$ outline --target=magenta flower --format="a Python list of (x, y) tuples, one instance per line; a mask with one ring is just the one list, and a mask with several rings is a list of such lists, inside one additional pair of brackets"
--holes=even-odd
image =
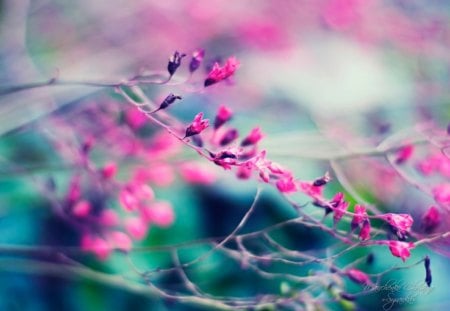
[(380, 215), (379, 217), (384, 220), (388, 222), (401, 236), (404, 236), (410, 229), (413, 223), (413, 218), (408, 214), (399, 214), (387, 213), (389, 214)]
[(414, 146), (412, 145), (406, 145), (399, 149), (396, 154), (396, 162), (397, 164), (401, 164), (405, 162), (411, 158), (413, 154), (414, 150)]
[(384, 244), (388, 245), (392, 255), (401, 258), (405, 263), (405, 261), (410, 255), (410, 250), (415, 247), (414, 243), (410, 242), (394, 241), (384, 241), (385, 242)]
[(230, 120), (233, 114), (232, 110), (227, 107), (223, 105), (222, 104), (219, 108), (219, 109), (215, 118), (214, 125), (214, 129), (217, 129)]
[(371, 281), (368, 275), (357, 269), (351, 268), (346, 271), (346, 274), (349, 278), (350, 279), (356, 283), (364, 285), (370, 284), (371, 282)]
[(434, 187), (432, 190), (433, 195), (436, 202), (443, 204), (450, 204), (450, 184), (448, 183), (444, 183), (446, 184), (441, 184)]
[(367, 218), (366, 220), (364, 220), (363, 224), (360, 230), (359, 235), (360, 240), (364, 241), (370, 239), (370, 235), (371, 227), (370, 222)]
[(231, 57), (227, 60), (226, 64), (222, 67), (216, 62), (213, 66), (213, 67), (208, 76), (204, 82), (204, 86), (206, 87), (221, 81), (228, 78), (229, 77), (234, 74), (235, 71), (239, 68), (240, 64), (235, 57)]
[(184, 138), (199, 134), (200, 133), (209, 126), (209, 120), (207, 119), (203, 119), (203, 113), (201, 112), (195, 116), (193, 121), (188, 127), (186, 130), (185, 136)]
[(82, 218), (88, 216), (91, 210), (91, 205), (88, 201), (84, 200), (82, 200), (78, 202), (72, 207), (72, 214), (77, 217)]
[(263, 137), (263, 135), (260, 128), (258, 127), (252, 129), (248, 136), (247, 136), (242, 140), (241, 145), (241, 146), (245, 147), (244, 146), (254, 145), (258, 143)]
[(108, 234), (108, 242), (112, 244), (113, 247), (119, 250), (126, 252), (130, 251), (132, 247), (132, 241), (128, 235), (123, 232), (119, 231), (114, 231)]
[(368, 218), (365, 206), (356, 204), (354, 208), (354, 215), (352, 220), (351, 225), (352, 230), (356, 229), (359, 226)]
[(434, 231), (439, 225), (441, 221), (441, 217), (438, 209), (434, 206), (431, 206), (423, 216), (422, 218), (422, 222), (421, 224), (425, 232), (430, 233)]
[(279, 191), (283, 193), (290, 193), (295, 192), (297, 191), (297, 187), (293, 180), (293, 177), (288, 177), (279, 180), (276, 182), (276, 186)]
[[(336, 194), (332, 201), (336, 203), (332, 203), (333, 207), (333, 212), (334, 212), (333, 216), (334, 224), (336, 225), (341, 219), (344, 215), (347, 210), (349, 203), (344, 201), (343, 198), (343, 194), (340, 193)], [(323, 187), (319, 187), (320, 189)]]

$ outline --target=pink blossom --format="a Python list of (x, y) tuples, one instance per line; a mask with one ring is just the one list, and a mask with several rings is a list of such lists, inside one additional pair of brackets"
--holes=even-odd
[(204, 82), (204, 86), (206, 87), (211, 85), (228, 78), (229, 77), (234, 74), (235, 71), (239, 68), (240, 64), (235, 57), (230, 57), (222, 68), (217, 62), (214, 64), (212, 69)]
[(341, 219), (345, 214), (345, 213), (347, 210), (349, 203), (344, 201), (341, 201), (338, 205), (334, 207), (333, 212), (334, 212), (333, 216), (334, 224), (336, 225)]
[(119, 231), (113, 231), (108, 234), (108, 240), (115, 248), (123, 251), (126, 252), (130, 251), (132, 247), (132, 241), (128, 235), (123, 232)]
[(361, 224), (368, 218), (365, 206), (356, 204), (354, 208), (354, 215), (352, 220), (351, 225), (352, 230), (356, 229)]
[(85, 234), (82, 236), (81, 243), (81, 247), (83, 250), (92, 252), (96, 255), (98, 259), (102, 260), (106, 260), (109, 256), (111, 252), (111, 248), (107, 241), (97, 236), (94, 236), (89, 234)]
[(214, 174), (210, 168), (202, 164), (194, 162), (185, 162), (180, 167), (180, 173), (184, 180), (189, 183), (196, 184), (209, 184), (213, 183), (216, 179), (216, 174)]
[(119, 217), (116, 212), (110, 209), (106, 209), (102, 211), (99, 218), (99, 222), (101, 225), (109, 227), (110, 226), (117, 226), (119, 223)]
[(322, 196), (323, 187), (318, 187), (309, 182), (299, 182), (300, 190), (301, 188), (302, 192), (309, 196), (314, 198)]
[(125, 188), (120, 191), (119, 196), (119, 201), (121, 204), (125, 209), (125, 210), (130, 211), (136, 210), (139, 204), (139, 201), (135, 194), (129, 188)]
[(414, 150), (414, 146), (412, 145), (405, 145), (398, 150), (396, 154), (396, 162), (397, 164), (401, 164), (405, 162), (411, 158), (413, 154)]
[(88, 201), (84, 200), (82, 200), (78, 202), (72, 207), (72, 214), (77, 217), (82, 218), (88, 216), (91, 210), (91, 205)]
[(367, 219), (365, 219), (359, 233), (359, 238), (363, 241), (370, 239), (370, 234), (371, 228), (370, 221)]
[(278, 180), (276, 183), (276, 186), (279, 191), (283, 193), (290, 193), (295, 192), (297, 191), (297, 187), (292, 177), (289, 177)]
[(410, 250), (415, 247), (414, 243), (410, 242), (394, 241), (383, 241), (389, 246), (390, 252), (391, 250), (392, 255), (401, 258), (403, 262), (404, 261), (410, 256)]
[(450, 204), (450, 184), (446, 183), (445, 184), (441, 184), (436, 186), (432, 189), (432, 192), (436, 201), (437, 202), (441, 204)]
[(368, 275), (361, 271), (357, 269), (352, 268), (350, 269), (349, 269), (345, 272), (348, 277), (353, 281), (359, 284), (366, 285), (371, 283), (371, 281)]
[(223, 105), (222, 104), (219, 108), (219, 109), (215, 118), (214, 125), (214, 129), (217, 129), (230, 120), (233, 114), (232, 110), (227, 107)]
[(403, 235), (409, 231), (413, 223), (413, 218), (408, 214), (397, 214), (390, 213), (382, 215), (378, 217), (386, 221), (401, 234)]
[(137, 240), (142, 240), (147, 235), (148, 229), (148, 225), (140, 218), (136, 217), (132, 217), (125, 220), (125, 226), (126, 230), (131, 237)]
[(239, 166), (236, 174), (239, 179), (249, 179), (252, 175), (253, 170), (252, 170), (251, 166), (247, 165), (241, 165), (243, 166)]
[(117, 165), (113, 162), (109, 162), (101, 169), (101, 173), (104, 179), (110, 179), (112, 178), (116, 175), (117, 169)]
[(154, 199), (154, 193), (151, 187), (145, 184), (141, 184), (140, 181), (134, 181), (126, 186), (120, 191), (119, 196), (119, 200), (122, 206), (128, 211), (132, 211), (137, 209), (142, 201), (149, 201)]
[(441, 221), (441, 216), (437, 207), (433, 206), (431, 206), (422, 217), (422, 226), (424, 230), (428, 233), (429, 233), (435, 230), (439, 225)]
[(166, 163), (162, 162), (154, 163), (150, 167), (141, 169), (135, 174), (141, 174), (140, 176), (136, 175), (138, 179), (143, 181), (148, 182), (160, 187), (165, 187), (169, 186), (174, 182), (175, 178), (174, 170), (172, 166)]
[(133, 129), (136, 130), (140, 128), (145, 124), (149, 121), (148, 120), (144, 113), (133, 107), (134, 108), (128, 109), (125, 113), (125, 120), (128, 125)]
[(188, 137), (199, 134), (200, 133), (209, 126), (209, 120), (207, 119), (203, 119), (203, 114), (204, 113), (200, 112), (194, 118), (193, 122), (187, 127), (185, 135), (185, 138)]
[(141, 210), (143, 220), (153, 223), (161, 227), (167, 227), (173, 224), (175, 217), (172, 207), (170, 203), (165, 201), (153, 202), (150, 206), (147, 206)]
[(260, 128), (258, 127), (252, 129), (248, 136), (247, 136), (242, 140), (241, 145), (241, 146), (245, 147), (244, 146), (254, 145), (258, 143), (263, 137), (263, 135)]

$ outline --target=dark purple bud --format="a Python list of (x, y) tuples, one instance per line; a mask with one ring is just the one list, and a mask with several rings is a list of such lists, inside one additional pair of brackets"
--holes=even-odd
[(207, 78), (204, 82), (204, 87), (207, 87), (218, 82), (218, 80), (210, 78)]
[(194, 51), (189, 65), (189, 69), (191, 73), (192, 73), (198, 69), (200, 65), (203, 60), (205, 53), (206, 52), (202, 49), (197, 49), (199, 50)]
[(164, 100), (157, 109), (153, 111), (153, 113), (157, 112), (157, 111), (165, 109), (175, 102), (175, 100), (181, 100), (182, 98), (181, 96), (175, 95), (171, 93), (164, 99)]
[(318, 187), (320, 187), (326, 185), (331, 179), (328, 172), (322, 177), (317, 179), (313, 182), (313, 186)]
[(430, 265), (430, 259), (427, 255), (424, 260), (424, 263), (426, 274), (425, 282), (429, 288), (432, 282), (432, 277)]
[(348, 301), (354, 301), (356, 300), (356, 296), (348, 293), (342, 292), (341, 291), (340, 296), (341, 298)]
[(173, 75), (181, 64), (181, 59), (187, 55), (183, 53), (181, 55), (178, 51), (174, 51), (176, 52), (169, 58), (167, 69), (171, 77)]
[(220, 141), (220, 145), (223, 146), (224, 146), (234, 141), (239, 135), (237, 130), (235, 129), (231, 129), (227, 131)]
[(375, 257), (373, 253), (369, 253), (366, 258), (366, 264), (370, 265), (373, 264), (373, 263), (375, 259)]
[(216, 156), (217, 159), (223, 159), (230, 158), (235, 159), (238, 157), (235, 154), (229, 151), (223, 151), (221, 152), (217, 155)]

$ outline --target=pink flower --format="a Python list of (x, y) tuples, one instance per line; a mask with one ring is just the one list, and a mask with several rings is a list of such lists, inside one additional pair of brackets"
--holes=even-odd
[(125, 220), (125, 227), (129, 235), (136, 240), (142, 240), (147, 234), (148, 230), (148, 226), (141, 218), (133, 217), (134, 218), (129, 218)]
[(213, 66), (213, 67), (208, 76), (204, 82), (204, 86), (206, 87), (211, 85), (228, 78), (229, 77), (234, 74), (234, 72), (238, 69), (240, 65), (236, 58), (234, 57), (230, 57), (227, 61), (225, 65), (222, 67), (216, 62)]
[(367, 219), (365, 219), (359, 233), (359, 238), (363, 241), (370, 239), (370, 234), (371, 228), (370, 221)]
[(116, 175), (117, 169), (117, 165), (113, 162), (109, 162), (101, 169), (101, 173), (104, 179), (110, 179), (112, 178)]
[(167, 227), (173, 224), (175, 217), (172, 207), (170, 203), (165, 201), (154, 202), (153, 204), (142, 209), (142, 216), (145, 221), (153, 223), (161, 227)]
[(346, 275), (353, 281), (359, 284), (366, 285), (371, 283), (371, 281), (368, 275), (357, 269), (351, 268), (346, 271)]
[(423, 216), (422, 219), (422, 226), (425, 231), (425, 232), (430, 233), (434, 231), (439, 225), (441, 221), (441, 217), (438, 209), (434, 206), (431, 206)]
[(414, 146), (412, 145), (407, 145), (402, 147), (397, 151), (396, 156), (396, 162), (397, 164), (401, 164), (405, 162), (410, 159), (413, 154), (414, 150)]
[(279, 191), (283, 193), (290, 193), (295, 192), (297, 191), (297, 187), (295, 183), (294, 182), (292, 177), (289, 177), (278, 180), (276, 183), (276, 186)]
[(318, 187), (313, 185), (313, 183), (307, 182), (300, 182), (299, 185), (302, 192), (311, 197), (314, 198), (322, 196), (323, 188), (324, 187)]
[(185, 162), (180, 167), (180, 173), (183, 178), (189, 183), (196, 184), (209, 184), (213, 183), (216, 179), (216, 175), (211, 171), (211, 169), (202, 164), (193, 162)]
[(88, 216), (91, 210), (91, 205), (88, 201), (84, 200), (77, 202), (72, 208), (72, 214), (77, 217), (82, 218)]
[(130, 251), (132, 247), (132, 241), (128, 235), (120, 231), (114, 231), (108, 234), (108, 240), (115, 248), (123, 251), (126, 252)]
[(142, 201), (146, 200), (148, 201), (154, 199), (154, 193), (151, 187), (145, 184), (140, 184), (140, 180), (136, 182), (132, 182), (121, 190), (119, 194), (119, 200), (122, 206), (128, 211), (132, 211), (137, 209)]
[(258, 143), (263, 137), (263, 135), (260, 128), (258, 127), (252, 129), (248, 136), (247, 136), (242, 140), (241, 145), (241, 146), (245, 147), (244, 146), (254, 145)]
[(145, 114), (134, 107), (133, 108), (126, 110), (124, 118), (125, 118), (125, 122), (134, 130), (136, 130), (140, 128), (149, 121)]
[(203, 119), (203, 114), (204, 113), (200, 112), (194, 118), (193, 122), (189, 125), (187, 129), (186, 128), (185, 138), (188, 137), (199, 134), (200, 133), (209, 126), (209, 120), (207, 119)]
[(351, 225), (352, 230), (356, 229), (361, 224), (368, 218), (365, 206), (361, 205), (355, 205), (354, 210), (354, 215), (352, 220)]
[(403, 262), (404, 261), (410, 256), (410, 250), (415, 247), (414, 243), (410, 242), (394, 241), (383, 241), (389, 246), (390, 252), (391, 250), (392, 255), (401, 258)]
[(336, 225), (341, 219), (344, 215), (347, 210), (349, 203), (344, 201), (341, 201), (333, 210), (334, 214), (333, 215), (334, 224)]
[(387, 213), (389, 214), (380, 215), (379, 217), (384, 220), (388, 222), (393, 228), (397, 230), (397, 232), (401, 234), (402, 236), (409, 231), (413, 223), (413, 218), (408, 214), (399, 214)]
[(106, 240), (103, 239), (97, 236), (94, 236), (89, 234), (85, 234), (82, 236), (81, 243), (81, 247), (83, 250), (92, 252), (96, 255), (98, 259), (102, 260), (106, 260), (109, 256), (111, 252), (111, 247)]
[(106, 209), (102, 211), (99, 218), (99, 222), (101, 225), (109, 227), (116, 226), (119, 224), (119, 217), (116, 212), (110, 209)]
[(230, 120), (233, 114), (232, 110), (227, 107), (223, 105), (221, 105), (215, 118), (214, 125), (214, 129), (217, 129)]
[(442, 184), (438, 185), (432, 189), (432, 192), (436, 201), (437, 202), (443, 204), (450, 204), (450, 184), (446, 183), (447, 184)]

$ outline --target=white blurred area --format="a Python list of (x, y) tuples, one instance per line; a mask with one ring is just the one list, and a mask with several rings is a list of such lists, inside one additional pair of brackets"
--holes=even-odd
[(376, 107), (384, 105), (402, 105), (412, 101), (414, 96), (414, 87), (411, 75), (406, 66), (394, 65), (388, 61), (387, 57), (373, 48), (365, 48), (359, 44), (339, 36), (325, 35), (304, 40), (296, 50), (285, 51), (277, 57), (271, 55), (252, 57), (244, 60), (245, 66), (245, 73), (252, 82), (257, 84), (264, 89), (275, 89), (283, 93), (283, 95), (309, 109), (315, 114), (326, 116), (336, 114), (368, 111)]

